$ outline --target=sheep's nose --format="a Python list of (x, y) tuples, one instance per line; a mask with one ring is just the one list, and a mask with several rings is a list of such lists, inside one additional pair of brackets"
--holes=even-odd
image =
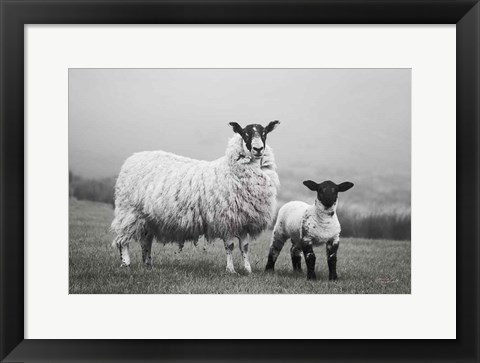
[(263, 149), (263, 147), (258, 147), (260, 148), (254, 147), (253, 148), (253, 149), (257, 154), (261, 153), (261, 152)]

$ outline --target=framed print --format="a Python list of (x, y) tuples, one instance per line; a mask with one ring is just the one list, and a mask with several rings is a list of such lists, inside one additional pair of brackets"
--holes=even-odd
[(477, 1), (419, 1), (275, 2), (45, 1), (2, 1), (1, 238), (1, 361), (439, 361), (478, 362), (478, 247), (479, 5)]

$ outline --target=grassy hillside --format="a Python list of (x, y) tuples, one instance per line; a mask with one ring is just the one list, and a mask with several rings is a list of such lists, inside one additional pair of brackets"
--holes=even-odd
[(274, 274), (265, 273), (264, 270), (271, 231), (267, 231), (250, 246), (253, 274), (249, 276), (244, 275), (237, 243), (234, 255), (235, 267), (240, 275), (231, 275), (224, 272), (226, 259), (223, 244), (219, 240), (207, 245), (202, 239), (196, 247), (188, 242), (180, 254), (176, 245), (162, 245), (154, 242), (153, 253), (154, 267), (148, 270), (142, 266), (140, 246), (137, 242), (132, 243), (132, 265), (128, 268), (120, 268), (120, 261), (117, 249), (111, 246), (113, 236), (109, 230), (113, 215), (112, 207), (107, 204), (87, 201), (80, 201), (70, 198), (69, 272), (69, 291), (74, 294), (145, 293), (174, 293), (178, 294), (199, 293), (249, 293), (260, 294), (283, 293), (333, 293), (338, 294), (369, 293), (382, 293), (399, 294), (410, 293), (410, 241), (373, 240), (352, 238), (342, 239), (338, 261), (338, 270), (339, 280), (335, 282), (327, 282), (328, 271), (324, 248), (319, 247), (315, 249), (317, 257), (317, 281), (307, 281), (304, 273), (299, 275), (292, 272), (287, 244), (278, 260)]

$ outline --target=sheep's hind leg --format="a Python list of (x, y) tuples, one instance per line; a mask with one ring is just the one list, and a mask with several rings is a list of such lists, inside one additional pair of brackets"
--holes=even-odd
[(236, 274), (236, 272), (234, 268), (233, 261), (232, 252), (234, 248), (234, 241), (232, 240), (226, 240), (224, 241), (225, 251), (226, 249), (227, 260), (226, 271), (230, 273)]
[(300, 248), (292, 241), (292, 245), (290, 250), (292, 262), (293, 270), (297, 272), (301, 272), (302, 270), (301, 265), (301, 261), (302, 249)]
[(148, 233), (140, 240), (142, 251), (142, 260), (145, 265), (148, 269), (152, 267), (152, 249), (153, 235), (149, 233)]
[(251, 266), (249, 260), (248, 247), (249, 249), (249, 241), (247, 238), (243, 239), (239, 238), (239, 246), (244, 262), (244, 266), (247, 273), (250, 274), (252, 271)]
[(129, 241), (118, 237), (117, 237), (114, 242), (116, 245), (120, 253), (121, 265), (121, 267), (129, 267), (130, 265), (129, 243)]
[(337, 278), (336, 266), (337, 262), (337, 253), (339, 245), (339, 238), (334, 238), (336, 239), (329, 240), (326, 244), (326, 248), (327, 260), (329, 271), (329, 280), (336, 280)]
[(287, 237), (280, 233), (274, 231), (271, 244), (270, 243), (270, 248), (266, 268), (265, 266), (265, 271), (274, 270), (274, 267), (277, 259), (287, 239)]

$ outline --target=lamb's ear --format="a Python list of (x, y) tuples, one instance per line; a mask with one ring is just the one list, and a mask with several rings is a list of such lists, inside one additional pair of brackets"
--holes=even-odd
[(317, 191), (318, 187), (318, 184), (316, 182), (309, 180), (305, 181), (302, 183), (311, 190), (313, 191)]
[(243, 131), (243, 129), (238, 123), (234, 122), (230, 122), (229, 125), (232, 126), (234, 132), (239, 134), (242, 135)]
[(275, 129), (280, 123), (278, 120), (274, 120), (276, 121), (271, 121), (265, 128), (266, 133), (269, 133)]
[(338, 191), (340, 192), (344, 192), (350, 189), (354, 186), (354, 184), (350, 182), (344, 182), (338, 185)]

